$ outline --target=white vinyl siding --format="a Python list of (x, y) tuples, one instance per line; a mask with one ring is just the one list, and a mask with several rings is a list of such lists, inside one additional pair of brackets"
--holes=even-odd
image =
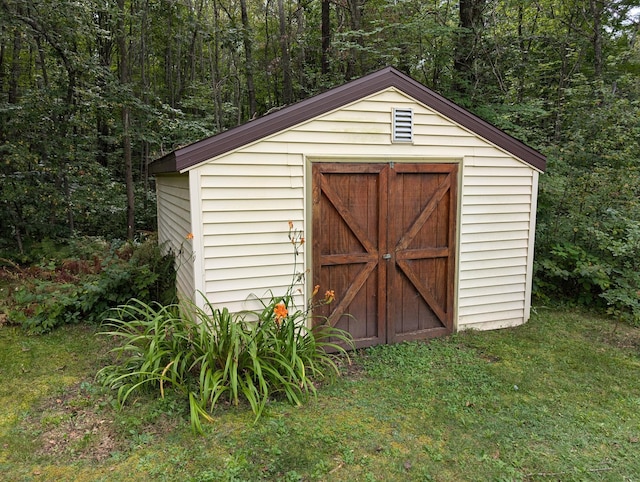
[(189, 185), (189, 175), (166, 175), (158, 176), (156, 180), (159, 243), (165, 250), (170, 251), (176, 256), (177, 278), (176, 283), (179, 296), (190, 300), (194, 293), (194, 273), (193, 262), (194, 252), (193, 241), (187, 239), (187, 235), (192, 232), (190, 210)]
[(530, 238), (532, 201), (537, 193), (533, 190), (534, 170), (517, 160), (509, 160), (475, 157), (464, 164), (462, 185), (459, 262), (458, 311), (458, 329), (480, 329), (496, 328), (521, 324), (528, 318), (527, 306), (529, 296), (526, 276), (530, 258)]
[[(203, 251), (204, 290), (210, 302), (218, 306), (224, 306), (235, 312), (261, 309), (260, 299), (267, 299), (271, 293), (277, 296), (284, 295), (293, 280), (294, 272), (304, 272), (304, 247), (295, 261), (294, 248), (288, 238), (289, 221), (294, 222), (294, 229), (304, 229), (303, 157), (299, 155), (282, 155), (244, 154), (239, 152), (214, 162), (203, 165), (190, 173), (200, 178)], [(295, 300), (300, 307), (304, 299), (301, 293)]]
[[(200, 188), (203, 288), (212, 303), (236, 311), (259, 308), (254, 297), (264, 297), (270, 290), (276, 295), (283, 295), (295, 272), (304, 272), (307, 266), (302, 252), (294, 265), (293, 248), (287, 237), (288, 220), (310, 236), (310, 160), (362, 162), (460, 162), (458, 239), (460, 243), (457, 262), (458, 269), (456, 294), (457, 328), (494, 328), (524, 323), (528, 316), (528, 286), (526, 277), (531, 261), (532, 204), (535, 200), (534, 169), (483, 139), (395, 89), (391, 88), (193, 167), (189, 174), (197, 177)], [(391, 115), (394, 108), (413, 109), (413, 143), (393, 143)], [(300, 306), (310, 293), (304, 292), (297, 297)]]

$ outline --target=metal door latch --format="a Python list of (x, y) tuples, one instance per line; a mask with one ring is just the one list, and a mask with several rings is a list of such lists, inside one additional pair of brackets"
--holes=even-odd
[(381, 257), (386, 260), (391, 259), (392, 255), (388, 253), (385, 254)]

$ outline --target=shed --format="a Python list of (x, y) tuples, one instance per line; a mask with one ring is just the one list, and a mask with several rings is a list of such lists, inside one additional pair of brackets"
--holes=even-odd
[[(393, 68), (389, 67), (167, 154), (150, 164), (150, 172), (156, 175), (159, 241), (179, 252), (177, 285), (180, 295), (203, 305), (203, 294), (211, 304), (237, 312), (258, 307), (255, 298), (270, 292), (283, 295), (295, 272), (306, 273), (296, 303), (303, 307), (316, 285), (335, 292), (336, 299), (322, 313), (334, 325), (350, 331), (358, 347), (438, 336), (462, 329), (494, 329), (526, 323), (530, 314), (538, 176), (546, 168), (545, 156)], [(287, 235), (289, 220), (306, 235), (305, 251), (296, 259)]]

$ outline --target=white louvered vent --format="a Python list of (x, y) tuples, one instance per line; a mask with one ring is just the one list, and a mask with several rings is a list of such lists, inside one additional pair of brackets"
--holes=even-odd
[(413, 142), (413, 113), (412, 109), (407, 109), (393, 108), (393, 125), (392, 138), (393, 142)]

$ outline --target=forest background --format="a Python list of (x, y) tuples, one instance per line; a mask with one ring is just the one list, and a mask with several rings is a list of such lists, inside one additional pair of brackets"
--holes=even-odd
[(61, 242), (82, 236), (129, 239), (155, 228), (155, 194), (147, 169), (149, 161), (174, 149), (391, 64), (398, 69), (492, 123), (548, 156), (548, 170), (541, 178), (537, 231), (535, 294), (539, 301), (566, 300), (603, 308), (632, 323), (640, 325), (640, 27), (640, 0), (261, 0), (0, 0), (0, 257), (11, 263), (37, 262), (43, 240)]

